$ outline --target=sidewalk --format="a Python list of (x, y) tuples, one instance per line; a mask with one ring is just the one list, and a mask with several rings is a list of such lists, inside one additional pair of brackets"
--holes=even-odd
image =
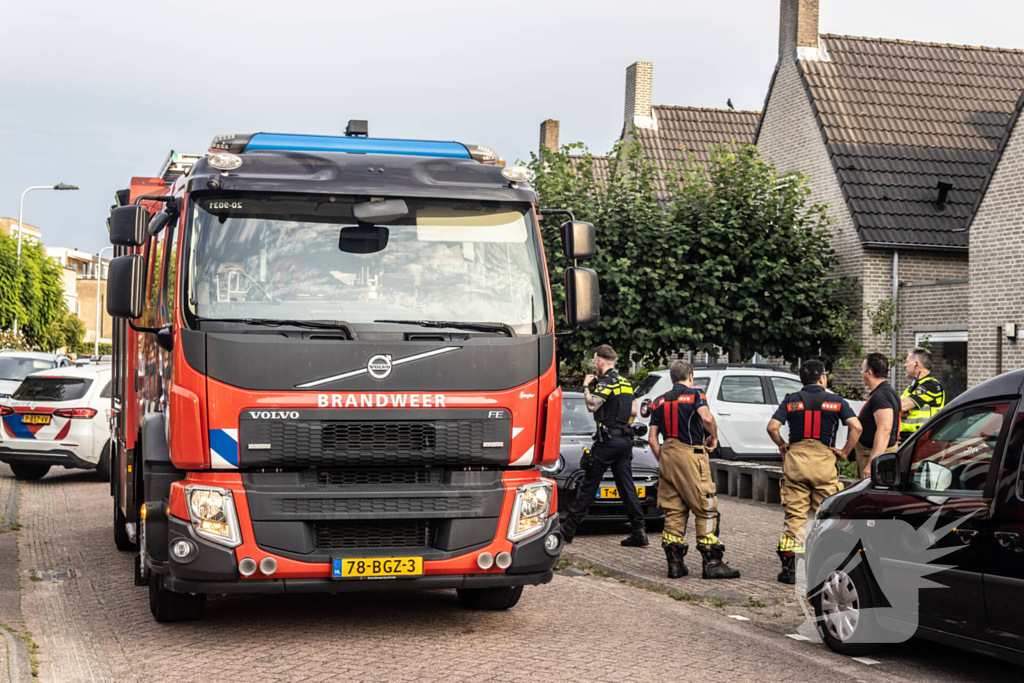
[(696, 599), (725, 600), (732, 604), (750, 604), (753, 600), (770, 606), (795, 601), (794, 587), (778, 583), (776, 577), (780, 567), (775, 548), (783, 526), (784, 513), (782, 506), (732, 498), (719, 494), (718, 503), (721, 514), (720, 537), (726, 549), (725, 561), (742, 572), (740, 579), (711, 581), (701, 579), (701, 557), (696, 548), (691, 519), (686, 538), (690, 548), (685, 560), (690, 572), (688, 577), (672, 580), (666, 578), (667, 564), (658, 533), (650, 533), (650, 546), (643, 548), (625, 548), (619, 544), (628, 532), (627, 525), (603, 525), (585, 522), (571, 545), (566, 546), (562, 557), (613, 572), (621, 578), (651, 584), (660, 589), (686, 591)]

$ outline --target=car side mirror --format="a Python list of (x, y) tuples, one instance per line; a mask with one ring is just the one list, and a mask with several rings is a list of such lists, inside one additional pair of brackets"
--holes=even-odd
[(115, 208), (111, 212), (110, 220), (108, 224), (111, 244), (115, 246), (136, 247), (144, 245), (147, 238), (147, 230), (150, 218), (148, 210), (141, 205), (129, 205)]
[(594, 225), (588, 222), (571, 220), (561, 224), (560, 229), (564, 253), (570, 260), (585, 260), (594, 257), (596, 253), (596, 233)]
[(901, 482), (901, 475), (899, 463), (899, 456), (895, 453), (884, 453), (874, 458), (871, 463), (871, 480), (873, 485), (878, 487), (889, 488), (897, 487)]
[(146, 271), (145, 259), (142, 255), (132, 254), (117, 257), (111, 260), (108, 267), (107, 286), (107, 311), (113, 318), (125, 318), (133, 320), (141, 316), (143, 312), (145, 303), (144, 286)]
[(565, 270), (565, 313), (568, 325), (574, 328), (580, 326), (590, 326), (597, 322), (600, 316), (600, 296), (598, 278), (596, 272), (590, 269), (574, 267), (570, 267)]

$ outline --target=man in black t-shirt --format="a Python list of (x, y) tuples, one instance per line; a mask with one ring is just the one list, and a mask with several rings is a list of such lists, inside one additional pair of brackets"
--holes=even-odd
[(900, 398), (886, 378), (890, 372), (887, 357), (879, 353), (870, 353), (862, 363), (862, 379), (871, 392), (867, 401), (860, 411), (859, 417), (863, 431), (855, 447), (857, 470), (858, 477), (864, 478), (870, 476), (870, 463), (873, 458), (882, 453), (895, 451), (898, 441), (900, 425)]

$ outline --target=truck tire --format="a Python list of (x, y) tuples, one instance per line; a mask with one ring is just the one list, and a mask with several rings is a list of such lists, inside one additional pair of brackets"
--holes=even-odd
[(22, 463), (11, 463), (10, 466), (16, 478), (26, 480), (38, 480), (44, 477), (50, 469), (51, 465), (42, 465)]
[(156, 621), (162, 623), (188, 621), (201, 619), (205, 613), (206, 594), (198, 594), (176, 593), (162, 587), (162, 575), (152, 574), (149, 579), (149, 597), (151, 613)]
[(109, 482), (111, 477), (111, 453), (112, 443), (109, 439), (104, 446), (97, 464), (96, 472), (100, 481)]
[(115, 545), (119, 551), (136, 551), (137, 548), (135, 544), (130, 538), (125, 527), (126, 519), (119, 506), (115, 496), (113, 503), (113, 529)]
[(470, 589), (457, 589), (458, 598), (464, 606), (470, 609), (495, 611), (506, 610), (517, 604), (523, 591), (523, 586)]
[(866, 567), (866, 562), (862, 562), (848, 572), (841, 567), (848, 555), (840, 553), (828, 559), (825, 565), (838, 567), (824, 579), (820, 590), (810, 591), (815, 595), (810, 600), (815, 613), (817, 630), (830, 649), (840, 654), (853, 657), (862, 656), (872, 653), (880, 647), (880, 643), (850, 642), (857, 635), (877, 631), (878, 627), (871, 610), (877, 603), (874, 597), (872, 579)]

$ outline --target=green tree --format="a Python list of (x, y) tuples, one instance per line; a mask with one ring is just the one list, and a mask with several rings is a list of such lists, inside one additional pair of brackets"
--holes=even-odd
[(69, 314), (63, 295), (63, 278), (60, 266), (47, 256), (41, 244), (23, 241), (20, 261), (17, 256), (17, 240), (5, 234), (0, 234), (0, 327), (11, 329), (16, 318), (25, 345), (30, 348), (53, 350), (65, 345), (63, 333), (65, 317)]

